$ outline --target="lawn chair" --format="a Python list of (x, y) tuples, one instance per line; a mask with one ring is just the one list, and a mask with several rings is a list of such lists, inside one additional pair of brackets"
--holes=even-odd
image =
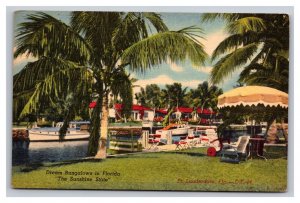
[(223, 162), (236, 163), (240, 163), (240, 161), (243, 161), (247, 159), (247, 147), (249, 143), (250, 137), (251, 136), (240, 136), (236, 144), (230, 145), (224, 145), (222, 151), (220, 152), (221, 156), (220, 161)]
[(187, 137), (183, 136), (181, 136), (179, 141), (175, 141), (174, 143), (176, 146), (175, 150), (187, 149), (188, 148), (188, 144)]
[(150, 146), (148, 149), (149, 150), (154, 149), (152, 150), (157, 150), (158, 148), (159, 142), (160, 144), (161, 135), (157, 134), (150, 134), (149, 136), (149, 140), (148, 142)]
[(203, 144), (209, 144), (209, 137), (206, 135), (208, 134), (202, 133), (200, 137), (200, 143)]

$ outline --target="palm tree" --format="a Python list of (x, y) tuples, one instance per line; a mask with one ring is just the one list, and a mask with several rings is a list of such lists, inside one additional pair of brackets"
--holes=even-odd
[[(289, 79), (288, 61), (283, 58), (279, 57), (281, 56), (276, 56), (278, 57), (273, 61), (278, 65), (267, 64), (266, 62), (264, 66), (263, 66), (259, 64), (252, 64), (251, 66), (247, 66), (240, 74), (240, 78), (239, 78), (238, 82), (243, 83), (249, 85), (258, 85), (271, 87), (285, 92), (288, 92), (288, 77)], [(279, 64), (278, 60), (279, 62), (280, 60), (280, 66)]]
[(208, 108), (210, 108), (214, 110), (218, 110), (217, 109), (218, 96), (222, 94), (223, 92), (223, 90), (214, 85), (209, 85), (207, 81), (206, 81), (201, 84), (200, 83), (196, 89), (192, 89), (188, 92), (187, 97), (187, 98), (193, 106), (189, 106), (195, 108), (200, 107), (201, 110), (200, 115), (200, 117), (203, 112), (203, 109)]
[(141, 86), (140, 90), (141, 91), (135, 94), (135, 98), (137, 101), (137, 103), (143, 106), (147, 105), (146, 104), (146, 100), (147, 96), (145, 89), (142, 87)]
[(161, 92), (161, 91), (158, 85), (156, 84), (151, 84), (146, 86), (146, 105), (155, 109), (156, 108), (162, 107), (161, 106), (160, 100)]
[[(221, 82), (234, 71), (241, 67), (245, 70), (242, 73), (240, 81), (246, 84), (257, 84), (275, 87), (279, 89), (287, 91), (287, 83), (280, 83), (284, 80), (288, 81), (288, 70), (289, 60), (288, 56), (289, 42), (289, 17), (285, 14), (204, 14), (202, 21), (210, 21), (220, 17), (228, 23), (226, 29), (230, 35), (220, 43), (214, 51), (212, 55), (212, 61), (217, 60), (211, 73), (211, 81), (216, 84)], [(268, 74), (273, 79), (264, 80)], [(285, 73), (279, 77), (278, 73), (282, 71)], [(255, 70), (256, 74), (252, 74)], [(280, 67), (281, 71), (278, 70)]]
[(161, 95), (161, 91), (158, 85), (156, 84), (149, 84), (151, 85), (146, 85), (146, 87), (145, 88), (141, 87), (140, 92), (136, 93), (135, 96), (137, 102), (144, 106), (147, 106), (153, 108), (157, 108), (161, 107), (161, 101), (160, 103)]
[[(202, 46), (196, 39), (201, 30), (195, 27), (190, 27), (175, 31), (169, 31), (159, 15), (155, 13), (91, 12), (72, 12), (70, 26), (45, 13), (29, 14), (28, 21), (19, 25), (16, 43), (15, 57), (25, 53), (31, 54), (38, 59), (31, 68), (23, 69), (20, 74), (20, 79), (15, 82), (23, 86), (30, 84), (35, 91), (28, 93), (29, 100), (22, 111), (23, 114), (37, 110), (37, 105), (42, 98), (41, 94), (47, 98), (59, 97), (61, 92), (70, 91), (79, 91), (74, 84), (81, 80), (87, 85), (92, 83), (92, 92), (98, 95), (96, 108), (94, 109), (91, 121), (92, 126), (90, 140), (90, 145), (98, 144), (97, 151), (90, 150), (90, 155), (96, 155), (96, 158), (105, 158), (108, 129), (108, 98), (117, 74), (127, 68), (131, 71), (143, 72), (170, 59), (174, 61), (182, 61), (188, 58), (195, 64), (202, 65), (207, 56)], [(75, 80), (69, 80), (76, 71), (78, 75)], [(148, 25), (157, 32), (149, 33)], [(34, 74), (39, 75), (31, 78), (27, 76)], [(30, 88), (24, 88), (23, 92), (30, 90)], [(90, 74), (92, 79), (88, 79)]]
[[(218, 83), (220, 82), (238, 68), (242, 67), (243, 69), (240, 75), (239, 82), (249, 85), (262, 85), (272, 87), (283, 91), (288, 92), (289, 48), (289, 17), (285, 14), (207, 14), (203, 16), (203, 21), (212, 20), (220, 18), (227, 20), (227, 31), (229, 32), (230, 36), (223, 40), (214, 51), (212, 56), (212, 60), (218, 60), (215, 65), (211, 73), (211, 79), (213, 83)], [(266, 116), (261, 115), (268, 123), (267, 132), (271, 123), (279, 117), (286, 117), (287, 111), (280, 113), (277, 111), (271, 111), (271, 113), (264, 115)]]
[(187, 88), (186, 86), (183, 90), (182, 88), (182, 84), (180, 83), (174, 83), (170, 85), (166, 84), (166, 89), (162, 89), (161, 94), (161, 100), (160, 98), (161, 105), (168, 109), (168, 113), (165, 117), (163, 122), (163, 126), (165, 126), (169, 124), (169, 121), (171, 116), (175, 109), (175, 107), (184, 106), (185, 106), (185, 99)]
[(185, 105), (184, 101), (184, 97), (185, 97), (187, 91), (187, 87), (183, 88), (181, 83), (174, 83), (170, 85), (167, 84), (165, 89), (162, 90), (163, 97), (165, 98), (165, 106), (169, 107), (170, 108), (181, 106), (183, 106)]

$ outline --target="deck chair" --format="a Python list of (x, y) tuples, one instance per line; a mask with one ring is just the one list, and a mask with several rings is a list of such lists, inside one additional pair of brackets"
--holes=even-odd
[(240, 136), (236, 144), (228, 145), (224, 145), (222, 150), (220, 153), (221, 157), (220, 160), (221, 162), (238, 163), (247, 159), (247, 147), (249, 143), (250, 137), (251, 136)]
[(181, 136), (179, 141), (175, 141), (174, 143), (176, 146), (175, 150), (187, 149), (188, 147), (188, 145), (187, 136)]
[(162, 135), (156, 134), (150, 134), (149, 137), (148, 143), (149, 145), (148, 150), (154, 149), (152, 150), (158, 150), (158, 146), (160, 142), (161, 136)]

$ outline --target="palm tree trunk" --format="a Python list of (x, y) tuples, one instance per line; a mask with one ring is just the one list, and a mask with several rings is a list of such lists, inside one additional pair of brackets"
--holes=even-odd
[(64, 140), (65, 136), (66, 135), (69, 124), (69, 123), (71, 120), (70, 116), (70, 112), (69, 109), (65, 115), (64, 121), (62, 126), (59, 130), (59, 139), (60, 141)]
[(199, 116), (200, 117), (199, 124), (201, 123), (202, 117), (203, 112), (206, 101), (205, 100), (203, 104), (202, 104), (200, 108), (201, 108), (201, 110)]
[(108, 118), (109, 114), (108, 103), (108, 94), (107, 92), (103, 94), (102, 107), (101, 123), (101, 127), (100, 134), (101, 136), (99, 141), (98, 150), (96, 155), (95, 158), (105, 159), (106, 157), (106, 149), (108, 133)]
[(103, 83), (99, 77), (95, 77), (97, 78), (97, 83), (95, 84), (96, 90), (99, 96), (98, 97), (96, 101), (96, 105), (92, 112), (91, 120), (90, 137), (89, 136), (88, 150), (87, 155), (90, 156), (94, 156), (96, 155), (98, 150), (98, 146), (100, 135), (100, 115), (102, 107), (102, 102), (103, 96), (102, 98), (103, 90)]
[(73, 102), (70, 107), (69, 105), (69, 109), (67, 109), (67, 110), (64, 117), (64, 122), (62, 126), (59, 130), (59, 140), (62, 141), (63, 141), (66, 135), (67, 131), (67, 130), (69, 126), (70, 121), (75, 118), (74, 112), (72, 112), (72, 110), (75, 104)]
[(277, 134), (277, 130), (276, 121), (275, 118), (272, 122), (268, 122), (267, 133), (267, 142), (270, 143), (277, 143), (278, 139)]
[(284, 120), (281, 121), (281, 126), (284, 137), (286, 142), (288, 142), (288, 127), (285, 123), (284, 125)]
[(91, 123), (90, 138), (89, 136), (88, 150), (87, 155), (90, 156), (95, 156), (98, 150), (98, 144), (100, 136), (100, 132), (99, 134), (100, 128), (100, 116), (102, 105), (102, 98), (101, 96), (97, 99), (96, 104), (96, 105), (92, 113)]

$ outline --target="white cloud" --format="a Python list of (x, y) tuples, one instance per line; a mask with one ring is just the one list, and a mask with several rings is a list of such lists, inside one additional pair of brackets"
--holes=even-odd
[(219, 30), (219, 31), (212, 33), (211, 33), (206, 36), (205, 35), (205, 39), (201, 38), (197, 38), (204, 46), (205, 47), (205, 51), (211, 56), (214, 50), (219, 44), (222, 41), (227, 37), (228, 37), (228, 34), (223, 31), (225, 30)]
[(184, 68), (173, 62), (169, 59), (168, 58), (167, 63), (170, 67), (170, 69), (176, 72), (183, 72)]
[(145, 85), (154, 84), (161, 85), (172, 84), (176, 82), (177, 82), (181, 83), (183, 87), (187, 87), (194, 88), (198, 86), (198, 84), (202, 83), (204, 81), (198, 80), (181, 81), (177, 81), (173, 79), (166, 75), (160, 75), (154, 78), (149, 79), (139, 80), (133, 84), (139, 86), (134, 88), (134, 93), (139, 92), (141, 87), (145, 88), (147, 86)]
[(195, 69), (196, 70), (203, 73), (210, 74), (213, 68), (212, 66), (203, 66), (199, 67), (194, 65), (192, 65), (193, 69), (194, 67)]

